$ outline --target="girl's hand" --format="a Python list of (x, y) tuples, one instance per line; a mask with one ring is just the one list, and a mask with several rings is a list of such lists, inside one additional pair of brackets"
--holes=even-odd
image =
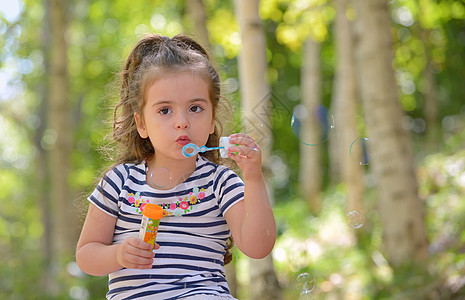
[(235, 161), (241, 170), (244, 178), (246, 180), (261, 178), (262, 177), (261, 164), (261, 149), (251, 137), (246, 134), (242, 133), (237, 133), (230, 136), (229, 144), (238, 144), (238, 146), (230, 146), (228, 150), (228, 156)]
[[(134, 269), (148, 269), (152, 268), (153, 259), (155, 255), (152, 251), (153, 250), (151, 245), (135, 237), (131, 237), (126, 239), (122, 242), (118, 248), (117, 253), (117, 261), (122, 267)], [(155, 244), (155, 250), (161, 247), (157, 244)]]

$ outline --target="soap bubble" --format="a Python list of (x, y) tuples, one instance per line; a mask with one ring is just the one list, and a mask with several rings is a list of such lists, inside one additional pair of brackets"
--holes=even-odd
[(194, 171), (193, 173), (189, 173), (184, 175), (179, 178), (178, 183), (176, 186), (176, 197), (180, 198), (185, 200), (186, 197), (189, 198), (189, 196), (196, 195), (200, 192), (199, 188), (193, 184), (197, 181), (196, 180), (200, 178), (201, 173)]
[(307, 300), (314, 299), (313, 293), (311, 292), (309, 293), (301, 293), (299, 297), (299, 300)]
[(313, 276), (307, 273), (303, 273), (299, 275), (298, 276), (296, 282), (297, 288), (300, 292), (301, 295), (309, 294), (310, 293), (314, 290), (315, 286), (315, 281)]
[(350, 157), (351, 155), (352, 160), (360, 165), (368, 165), (368, 164), (372, 157), (372, 142), (369, 138), (365, 137), (361, 137), (363, 138), (358, 138), (354, 140), (350, 146), (349, 151)]
[(182, 216), (186, 214), (194, 213), (198, 212), (199, 204), (205, 201), (207, 194), (205, 189), (195, 185), (196, 180), (200, 177), (199, 173), (194, 171), (194, 173), (190, 174), (186, 174), (180, 178), (179, 177), (178, 183), (173, 190), (175, 197), (175, 201), (169, 204), (167, 211), (168, 215), (175, 216)]
[(89, 291), (84, 287), (76, 285), (73, 285), (69, 290), (69, 296), (73, 299), (88, 299), (89, 297)]
[(173, 183), (172, 173), (171, 172), (168, 168), (164, 167), (156, 167), (151, 170), (147, 176), (150, 182), (155, 188), (166, 189), (172, 187)]
[(363, 216), (360, 212), (356, 211), (352, 211), (347, 214), (347, 221), (350, 227), (357, 229), (362, 227), (364, 223)]
[(331, 132), (334, 128), (334, 119), (325, 106), (321, 105), (307, 106), (303, 104), (295, 106), (291, 121), (291, 127), (294, 134), (299, 140), (302, 143), (306, 145), (313, 146), (319, 145), (327, 141)]
[(70, 262), (66, 265), (66, 269), (70, 275), (75, 277), (82, 278), (86, 276), (87, 275), (83, 272), (81, 270), (77, 264), (77, 263), (73, 261), (74, 262)]
[(247, 127), (245, 131), (245, 133), (249, 135), (256, 143), (260, 148), (262, 150), (264, 150), (268, 148), (271, 144), (272, 140), (270, 127), (262, 123), (254, 123)]

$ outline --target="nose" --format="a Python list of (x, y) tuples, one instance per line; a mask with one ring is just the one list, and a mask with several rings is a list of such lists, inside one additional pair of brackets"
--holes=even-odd
[(175, 124), (176, 129), (186, 129), (190, 127), (190, 125), (189, 121), (187, 117), (184, 113), (179, 113), (177, 116)]

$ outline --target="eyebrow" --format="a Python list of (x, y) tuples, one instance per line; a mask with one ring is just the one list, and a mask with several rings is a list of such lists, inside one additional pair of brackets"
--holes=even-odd
[[(171, 104), (175, 101), (167, 100), (162, 100), (155, 102), (152, 106), (164, 105), (165, 104)], [(189, 104), (192, 103), (200, 101), (201, 102), (208, 102), (208, 100), (204, 98), (194, 98), (187, 101)]]

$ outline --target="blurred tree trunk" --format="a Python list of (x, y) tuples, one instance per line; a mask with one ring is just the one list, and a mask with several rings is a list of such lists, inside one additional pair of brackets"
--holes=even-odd
[[(300, 135), (300, 139), (305, 142), (319, 141), (321, 134), (321, 129), (319, 126), (320, 122), (312, 117), (318, 114), (321, 103), (321, 92), (320, 53), (321, 47), (320, 43), (314, 41), (312, 37), (308, 37), (304, 45), (303, 62), (303, 66), (301, 72), (302, 102), (306, 117), (301, 118), (302, 120)], [(308, 146), (300, 143), (300, 168), (299, 173), (300, 183), (300, 193), (302, 197), (308, 201), (312, 213), (318, 214), (321, 207), (321, 201), (320, 197), (322, 185), (321, 150), (321, 145)]]
[[(426, 124), (427, 135), (430, 140), (434, 137), (434, 133), (436, 128), (438, 116), (438, 110), (437, 87), (432, 68), (431, 56), (429, 52), (430, 50), (428, 46), (427, 41), (422, 39), (424, 44), (425, 51), (426, 57), (426, 64), (424, 72), (424, 76), (426, 87), (424, 94), (425, 99), (424, 108), (424, 113)], [(427, 35), (427, 32), (422, 32), (421, 35)]]
[[(185, 3), (187, 10), (188, 17), (192, 19), (193, 25), (193, 33), (197, 41), (210, 52), (211, 47), (208, 36), (208, 30), (206, 24), (207, 17), (204, 5), (202, 0), (186, 0)], [(229, 264), (225, 266), (226, 272), (226, 276), (230, 290), (230, 293), (235, 297), (237, 297), (237, 293), (238, 287), (236, 275), (236, 261), (234, 258)]]
[[(266, 40), (262, 22), (258, 14), (259, 0), (236, 0), (236, 13), (241, 29), (242, 48), (239, 58), (239, 72), (242, 107), (244, 114), (243, 124), (248, 128), (261, 122), (260, 131), (264, 138), (271, 137), (270, 110), (270, 89), (265, 79), (267, 70), (266, 53)], [(249, 286), (250, 290), (250, 299), (281, 299), (280, 291), (275, 273), (271, 254), (261, 260), (250, 259), (250, 282)], [(263, 166), (265, 182), (269, 182), (270, 174), (268, 165), (270, 160), (271, 151), (271, 147), (262, 150)], [(270, 197), (273, 197), (271, 187), (267, 186)]]
[(233, 258), (233, 259), (230, 263), (225, 266), (226, 272), (226, 278), (229, 286), (230, 292), (233, 297), (237, 298), (238, 286), (236, 268), (236, 259)]
[(205, 10), (204, 4), (203, 4), (202, 0), (186, 0), (185, 3), (187, 11), (188, 17), (192, 20), (193, 28), (193, 32), (198, 42), (209, 51), (211, 48), (209, 41), (209, 37), (207, 28), (206, 24), (207, 16)]
[(358, 162), (362, 155), (360, 148), (353, 149), (359, 153), (349, 153), (350, 146), (357, 137), (356, 125), (357, 107), (357, 97), (355, 63), (352, 24), (348, 20), (346, 15), (348, 0), (335, 0), (336, 16), (334, 29), (335, 33), (336, 63), (336, 72), (334, 82), (334, 89), (332, 103), (334, 117), (338, 122), (335, 127), (336, 136), (331, 139), (331, 162), (336, 161), (337, 168), (342, 180), (346, 184), (347, 192), (346, 210), (362, 212), (363, 208), (362, 200), (363, 196), (364, 188), (363, 178), (364, 174), (363, 170)]
[(373, 141), (370, 150), (373, 157), (370, 164), (376, 177), (379, 202), (379, 212), (383, 230), (383, 239), (385, 252), (391, 265), (397, 267), (407, 265), (413, 262), (422, 263), (428, 256), (428, 244), (424, 219), (423, 208), (418, 196), (418, 187), (410, 138), (402, 126), (402, 118), (404, 114), (400, 104), (392, 63), (390, 21), (387, 0), (352, 0), (357, 13), (358, 31), (357, 60), (360, 89), (369, 133)]
[(426, 65), (423, 73), (424, 75), (425, 88), (424, 93), (424, 115), (426, 123), (426, 132), (429, 142), (434, 142), (434, 138), (435, 134), (438, 116), (438, 108), (437, 87), (433, 71), (432, 60), (430, 50), (429, 38), (430, 30), (423, 28), (420, 23), (418, 27), (420, 32), (420, 38), (422, 42), (425, 52)]
[[(49, 94), (48, 87), (45, 82), (41, 82), (39, 87), (40, 103), (37, 114), (39, 118), (40, 122), (33, 138), (35, 147), (38, 150), (35, 168), (35, 175), (36, 190), (38, 194), (39, 203), (41, 210), (41, 219), (44, 230), (41, 240), (41, 252), (45, 265), (41, 285), (48, 291), (57, 290), (57, 284), (50, 268), (52, 259), (52, 232), (51, 221), (52, 217), (50, 200), (48, 196), (50, 190), (50, 186), (49, 177), (50, 179), (48, 157), (47, 153), (42, 144), (47, 124), (48, 94)], [(51, 38), (50, 33), (50, 14), (49, 1), (46, 0), (44, 4), (46, 8), (45, 11), (46, 14), (41, 34), (42, 38), (42, 45), (43, 53), (49, 53), (50, 43)], [(49, 75), (50, 67), (50, 62), (47, 58), (44, 62), (44, 73)]]
[(48, 57), (49, 68), (48, 83), (48, 133), (54, 140), (54, 144), (49, 152), (50, 181), (51, 185), (50, 195), (52, 235), (52, 271), (59, 272), (64, 258), (70, 258), (74, 251), (77, 234), (77, 214), (74, 210), (68, 187), (69, 159), (71, 148), (72, 132), (70, 126), (70, 114), (68, 100), (67, 44), (65, 38), (67, 27), (66, 0), (48, 0), (47, 6), (49, 10), (50, 41)]

